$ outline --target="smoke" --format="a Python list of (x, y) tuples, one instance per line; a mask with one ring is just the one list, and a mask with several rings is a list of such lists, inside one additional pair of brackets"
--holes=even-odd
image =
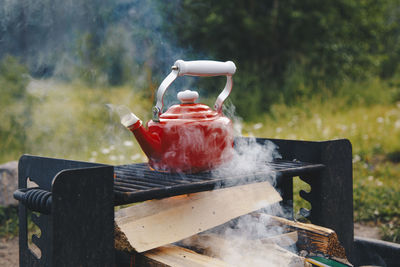
[[(282, 216), (291, 216), (278, 202), (264, 208), (258, 212), (259, 216), (255, 216), (250, 214), (242, 216), (222, 226), (217, 227), (206, 232), (197, 237), (190, 238), (183, 241), (183, 244), (192, 248), (199, 248), (208, 255), (220, 258), (230, 266), (304, 266), (304, 262), (295, 254), (297, 252), (293, 242), (287, 242), (283, 236), (279, 243), (292, 243), (291, 246), (287, 246), (283, 249), (276, 245), (272, 244), (266, 244), (262, 241), (271, 237), (283, 234), (283, 228), (277, 226), (273, 227), (271, 224), (269, 215)], [(224, 186), (231, 186), (260, 181), (260, 179), (269, 181), (272, 185), (276, 185), (276, 173), (271, 170), (269, 162), (281, 158), (276, 145), (270, 141), (259, 141), (255, 138), (237, 138), (235, 144), (235, 151), (232, 159), (216, 169), (212, 170), (212, 175), (216, 177), (227, 177), (228, 179)], [(224, 107), (224, 111), (231, 119), (234, 123), (235, 134), (241, 136), (241, 131), (243, 127), (242, 119), (235, 115), (235, 107), (230, 103)], [(239, 177), (246, 177), (238, 180), (229, 180), (229, 177)]]
[[(236, 138), (234, 154), (232, 159), (218, 168), (212, 171), (214, 176), (219, 177), (241, 176), (246, 177), (246, 182), (254, 182), (259, 180), (260, 178), (268, 180), (273, 185), (275, 185), (275, 173), (270, 168), (268, 163), (275, 159), (280, 158), (276, 145), (267, 140), (260, 143), (254, 138), (251, 137), (247, 138)], [(265, 177), (259, 177), (260, 174)]]

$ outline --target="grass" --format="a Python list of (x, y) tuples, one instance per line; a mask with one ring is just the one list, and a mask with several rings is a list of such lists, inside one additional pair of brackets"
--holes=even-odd
[[(29, 92), (36, 98), (32, 111), (30, 124), (26, 125), (25, 130), (28, 134), (26, 138), (26, 150), (22, 152), (51, 157), (67, 158), (76, 160), (91, 161), (114, 164), (120, 164), (135, 161), (144, 160), (144, 155), (137, 146), (134, 146), (132, 134), (119, 123), (119, 118), (114, 110), (117, 105), (126, 105), (144, 121), (149, 118), (151, 108), (150, 101), (143, 100), (143, 96), (128, 86), (112, 88), (91, 88), (79, 83), (69, 84), (57, 83), (50, 81), (32, 81), (29, 86)], [(0, 153), (0, 161), (15, 160), (15, 158), (8, 158), (8, 153)]]
[[(297, 106), (289, 106), (278, 104), (271, 107), (271, 112), (260, 117), (259, 122), (243, 122), (243, 135), (287, 139), (322, 140), (346, 138), (352, 142), (353, 148), (354, 186), (354, 207), (355, 221), (370, 223), (379, 226), (385, 240), (399, 242), (400, 238), (400, 167), (400, 102), (397, 102), (393, 90), (400, 86), (396, 84), (390, 86), (375, 79), (366, 83), (346, 85), (343, 90), (348, 92), (340, 93), (335, 97), (326, 97), (316, 96), (310, 99), (299, 99)], [(134, 140), (130, 132), (120, 125), (118, 117), (105, 104), (126, 105), (144, 121), (148, 120), (151, 115), (151, 102), (140, 93), (127, 86), (112, 88), (91, 88), (79, 83), (64, 84), (52, 81), (32, 81), (29, 86), (29, 93), (35, 97), (31, 122), (24, 127), (27, 133), (26, 150), (21, 152), (51, 157), (67, 158), (76, 160), (93, 161), (111, 164), (120, 164), (145, 161), (145, 156)], [(11, 211), (2, 209), (0, 213), (1, 227), (0, 234), (15, 233), (13, 222), (16, 218)], [(0, 161), (16, 160), (15, 153), (0, 153)], [(295, 195), (295, 205), (310, 208), (309, 204)], [(301, 188), (309, 190), (306, 185), (296, 178), (295, 182), (296, 192)]]

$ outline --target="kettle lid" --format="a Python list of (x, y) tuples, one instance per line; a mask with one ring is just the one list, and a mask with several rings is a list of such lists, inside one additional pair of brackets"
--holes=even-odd
[(185, 90), (186, 91), (182, 91), (177, 94), (177, 98), (181, 101), (182, 104), (191, 104), (195, 102), (198, 99), (199, 95), (197, 91)]
[(199, 103), (195, 103), (199, 96), (198, 92), (189, 90), (178, 92), (177, 97), (181, 102), (181, 104), (174, 105), (170, 107), (167, 111), (160, 115), (160, 119), (168, 120), (171, 119), (180, 119), (191, 120), (206, 119), (210, 119), (216, 117), (221, 114), (216, 111), (212, 109), (208, 106), (204, 104)]

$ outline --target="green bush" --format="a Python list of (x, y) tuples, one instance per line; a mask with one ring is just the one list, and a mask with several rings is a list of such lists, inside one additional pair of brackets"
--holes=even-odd
[(0, 155), (0, 161), (13, 160), (18, 157), (26, 148), (27, 133), (24, 128), (30, 123), (31, 106), (32, 99), (27, 92), (27, 86), (29, 79), (27, 69), (24, 65), (20, 64), (16, 58), (7, 55), (0, 63), (0, 141), (0, 151), (3, 151)]
[(18, 233), (18, 207), (14, 206), (6, 207), (1, 207), (0, 205), (0, 237), (16, 236)]

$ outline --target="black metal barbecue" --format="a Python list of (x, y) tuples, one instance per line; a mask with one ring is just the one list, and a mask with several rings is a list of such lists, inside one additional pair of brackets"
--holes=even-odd
[[(172, 174), (154, 171), (145, 164), (135, 164), (116, 166), (24, 155), (19, 162), (19, 188), (14, 195), (19, 201), (20, 239), (20, 266), (114, 266), (119, 263), (118, 256), (114, 250), (114, 206), (153, 199), (209, 190), (219, 187), (234, 186), (238, 184), (260, 182), (270, 179), (271, 172), (260, 171), (256, 173), (232, 175), (213, 174), (206, 172), (195, 174)], [(282, 159), (267, 164), (277, 176), (277, 186), (282, 196), (284, 205), (292, 209), (293, 191), (293, 177), (298, 176), (312, 187), (310, 192), (295, 192), (311, 203), (312, 210), (302, 209), (302, 214), (315, 224), (331, 228), (335, 230), (349, 258), (355, 265), (366, 264), (384, 264), (394, 267), (400, 260), (400, 247), (392, 243), (358, 239), (354, 240), (353, 235), (352, 159), (351, 146), (348, 140), (339, 140), (316, 142), (271, 139), (279, 148)], [(41, 250), (41, 257), (36, 256), (28, 246), (28, 235), (27, 218), (33, 210), (32, 220), (41, 230), (41, 236), (33, 235), (32, 242)], [(27, 179), (37, 183), (37, 187), (27, 188)], [(264, 143), (266, 139), (256, 139), (260, 143)], [(249, 139), (241, 138), (241, 142)]]

